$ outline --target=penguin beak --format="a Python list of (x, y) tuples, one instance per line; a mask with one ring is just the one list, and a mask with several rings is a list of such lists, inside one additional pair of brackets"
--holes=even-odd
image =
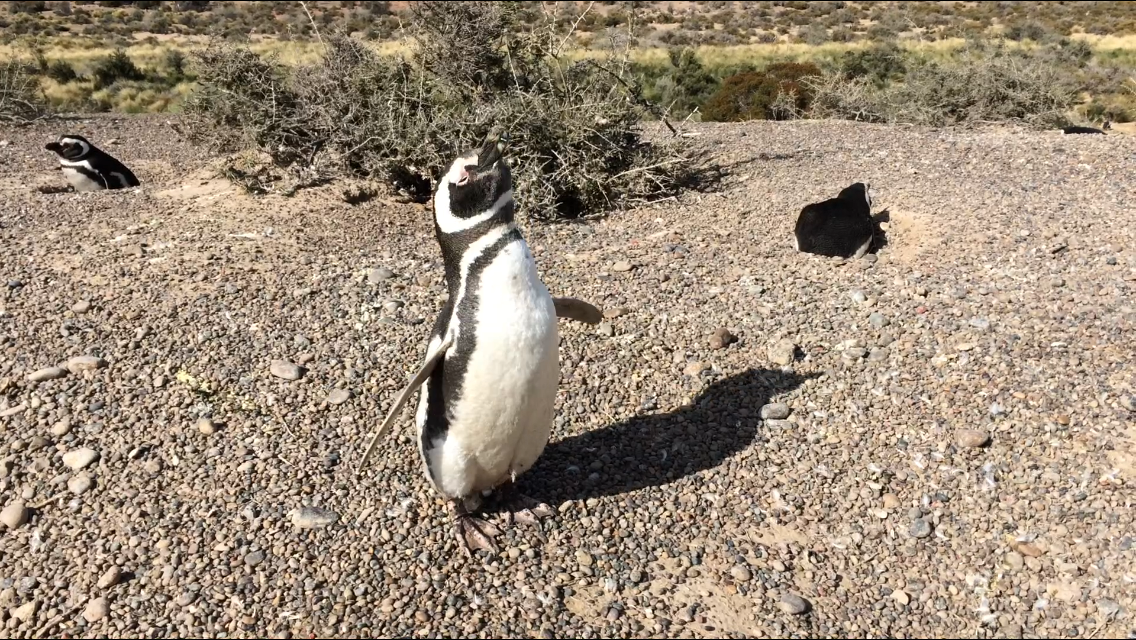
[(498, 128), (494, 128), (487, 137), (478, 155), (479, 160), (478, 164), (478, 168), (482, 170), (489, 169), (502, 159), (504, 150), (506, 146), (507, 135)]
[(61, 152), (62, 149), (58, 142), (52, 142), (45, 145), (45, 150), (51, 151), (57, 153)]

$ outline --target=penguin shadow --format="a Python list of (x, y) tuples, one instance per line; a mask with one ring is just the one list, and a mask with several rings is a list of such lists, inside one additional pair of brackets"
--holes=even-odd
[(518, 480), (519, 489), (555, 507), (565, 501), (617, 495), (646, 488), (664, 486), (690, 475), (716, 467), (738, 452), (765, 438), (792, 439), (799, 437), (797, 432), (785, 429), (763, 430), (759, 411), (772, 397), (795, 389), (807, 379), (821, 374), (802, 375), (767, 369), (752, 369), (710, 384), (690, 404), (666, 413), (640, 415), (609, 426), (550, 442), (534, 468)]

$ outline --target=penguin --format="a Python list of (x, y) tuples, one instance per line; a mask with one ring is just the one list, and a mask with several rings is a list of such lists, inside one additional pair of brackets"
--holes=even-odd
[(872, 201), (869, 183), (856, 183), (842, 190), (835, 198), (807, 205), (802, 209), (796, 222), (794, 233), (796, 251), (831, 257), (860, 258), (869, 250), (875, 234), (875, 226), (871, 216)]
[(420, 392), (416, 414), (417, 442), (423, 474), (435, 490), (446, 498), (454, 515), (456, 540), (469, 557), (477, 549), (496, 553), (498, 528), (476, 514), (487, 496), (506, 494), (506, 519), (540, 528), (540, 520), (554, 515), (550, 507), (518, 492), (512, 483), (536, 463), (551, 436), (560, 371), (558, 318), (594, 324), (600, 323), (603, 314), (594, 306), (576, 298), (553, 297), (541, 279), (529, 247), (514, 220), (515, 207), (511, 171), (503, 155), (505, 144), (500, 129), (494, 128), (479, 147), (470, 149), (453, 161), (435, 187), (433, 198), (435, 237), (441, 249), (448, 297), (437, 317), (428, 342), (425, 361), (391, 407), (359, 463), (359, 471), (413, 392)]
[(61, 136), (58, 141), (46, 144), (45, 149), (54, 153), (69, 184), (78, 192), (88, 192), (109, 189), (122, 189), (140, 186), (140, 182), (128, 168), (115, 158), (96, 147), (82, 136), (73, 134)]
[[(1067, 126), (1062, 128), (1063, 134), (1098, 134), (1105, 135), (1103, 130), (1091, 127), (1079, 126), (1073, 125), (1075, 126)], [(1110, 124), (1106, 122), (1105, 127), (1106, 129), (1111, 128)]]

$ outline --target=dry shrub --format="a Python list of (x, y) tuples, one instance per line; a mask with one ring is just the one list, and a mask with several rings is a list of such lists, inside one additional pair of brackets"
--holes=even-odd
[(0, 63), (0, 121), (11, 123), (28, 123), (47, 116), (49, 112), (46, 102), (43, 98), (36, 76), (22, 63), (14, 60)]
[[(414, 4), (416, 43), (409, 60), (379, 56), (360, 42), (340, 34), (321, 34), (327, 49), (321, 61), (286, 74), (274, 63), (233, 45), (214, 45), (197, 56), (199, 89), (186, 103), (189, 135), (225, 151), (254, 150), (266, 153), (287, 176), (285, 191), (341, 177), (372, 178), (417, 201), (429, 198), (431, 184), (459, 153), (482, 139), (495, 125), (503, 127), (510, 139), (510, 154), (521, 212), (530, 217), (545, 219), (577, 217), (672, 194), (686, 182), (690, 159), (678, 152), (675, 141), (649, 145), (638, 130), (645, 105), (623, 59), (608, 67), (592, 61), (569, 62), (560, 51), (565, 35), (554, 31), (551, 20), (540, 29), (522, 29), (516, 2), (420, 2)], [(266, 191), (264, 176), (249, 180), (249, 186)]]
[(952, 60), (945, 62), (922, 59), (909, 64), (902, 81), (881, 85), (868, 76), (834, 75), (805, 81), (815, 93), (812, 111), (813, 117), (829, 117), (866, 121), (942, 126), (979, 122), (1018, 122), (1046, 129), (1064, 124), (1076, 93), (1075, 75), (1084, 62), (1063, 49), (1049, 48), (1025, 50), (972, 42)]
[(812, 99), (812, 90), (802, 82), (806, 78), (821, 75), (821, 69), (810, 63), (783, 62), (769, 65), (764, 71), (744, 72), (725, 79), (720, 87), (702, 107), (703, 121), (734, 122), (758, 119), (782, 120), (791, 118), (810, 107)]

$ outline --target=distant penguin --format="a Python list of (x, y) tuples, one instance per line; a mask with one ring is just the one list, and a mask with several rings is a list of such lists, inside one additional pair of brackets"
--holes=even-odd
[(1105, 120), (1102, 126), (1102, 130), (1104, 131), (1108, 131), (1112, 129), (1111, 122), (1110, 120)]
[(842, 190), (837, 197), (820, 202), (807, 205), (802, 209), (797, 219), (794, 231), (796, 249), (800, 252), (832, 257), (860, 258), (869, 250), (875, 234), (875, 226), (871, 216), (872, 202), (869, 183), (856, 183)]
[[(501, 533), (493, 524), (473, 515), (486, 497), (532, 467), (544, 450), (552, 430), (560, 371), (558, 317), (596, 324), (603, 319), (598, 309), (578, 299), (552, 297), (539, 275), (534, 259), (515, 221), (511, 171), (502, 156), (504, 146), (495, 130), (477, 147), (455, 159), (434, 190), (435, 237), (440, 245), (449, 296), (438, 316), (427, 347), (426, 361), (395, 402), (360, 461), (361, 469), (379, 438), (384, 434), (412, 392), (421, 388), (416, 419), (419, 451), (424, 474), (436, 490), (448, 499), (456, 516), (456, 539), (468, 555), (475, 549), (497, 551), (493, 538)], [(539, 519), (553, 515), (553, 511), (512, 488), (509, 515), (526, 524), (539, 526)]]
[[(1104, 131), (1095, 128), (1082, 126), (1067, 126), (1062, 128), (1062, 131), (1066, 134), (1100, 134), (1104, 135)], [(1106, 122), (1105, 128), (1111, 128), (1110, 124)]]
[(58, 141), (45, 145), (45, 149), (52, 152), (57, 156), (61, 169), (69, 184), (78, 192), (86, 192), (137, 187), (140, 183), (133, 173), (117, 159), (96, 147), (81, 135), (62, 135)]

